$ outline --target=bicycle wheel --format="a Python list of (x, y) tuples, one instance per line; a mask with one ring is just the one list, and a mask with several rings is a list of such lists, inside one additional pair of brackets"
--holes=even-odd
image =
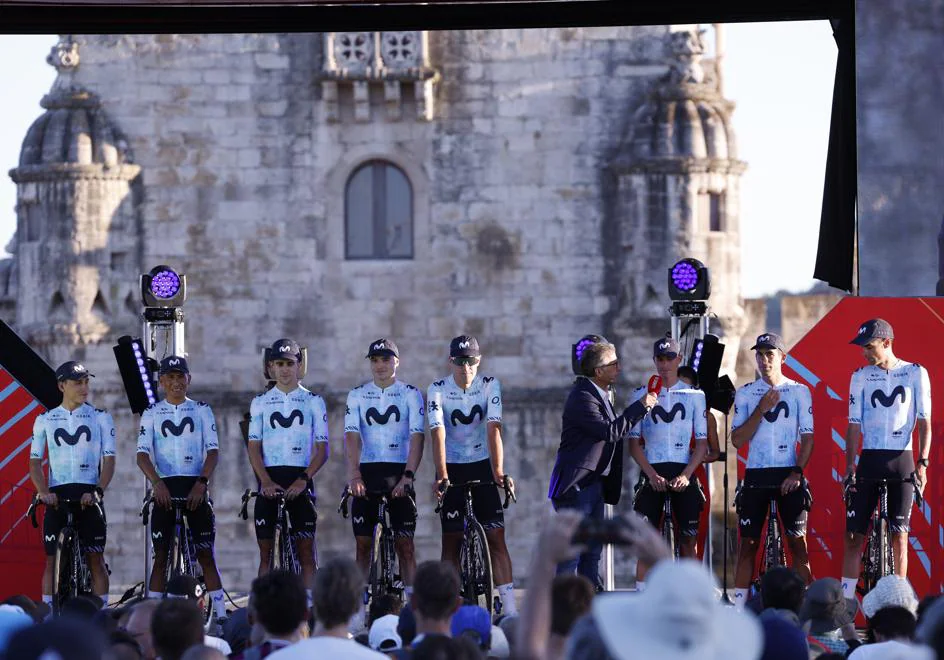
[(894, 559), (891, 546), (887, 520), (884, 518), (880, 518), (876, 535), (876, 539), (878, 559), (878, 573), (876, 581), (890, 574), (894, 569)]
[(385, 563), (382, 525), (378, 522), (374, 527), (371, 548), (368, 581), (368, 587), (369, 599), (372, 600), (380, 596), (384, 593), (385, 587), (384, 581), (385, 575)]
[(464, 598), (467, 603), (481, 606), (488, 611), (491, 616), (493, 612), (492, 591), (493, 591), (491, 562), (486, 535), (480, 523), (473, 520), (468, 524), (464, 533), (460, 554), (461, 584)]
[(54, 561), (53, 608), (55, 615), (60, 614), (62, 606), (65, 602), (77, 594), (77, 579), (75, 573), (74, 549), (71, 529), (65, 529), (60, 532)]
[(272, 551), (270, 557), (270, 570), (282, 570), (284, 568), (284, 553), (282, 548), (284, 541), (282, 526), (277, 524), (274, 531)]
[(678, 559), (678, 548), (676, 542), (675, 526), (670, 509), (664, 513), (662, 525), (662, 535), (667, 545), (670, 549), (674, 557)]
[(766, 549), (765, 566), (765, 572), (775, 567), (785, 565), (785, 553), (783, 541), (778, 521), (776, 516), (772, 516), (768, 522), (768, 540)]
[(179, 535), (176, 532), (171, 539), (168, 548), (168, 552), (167, 561), (165, 569), (165, 594), (167, 583), (176, 576), (183, 574), (182, 565), (181, 548)]

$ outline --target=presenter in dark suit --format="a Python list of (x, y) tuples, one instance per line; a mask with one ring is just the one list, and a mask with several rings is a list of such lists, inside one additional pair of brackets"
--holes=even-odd
[[(610, 402), (608, 390), (619, 376), (619, 362), (614, 345), (606, 343), (596, 343), (586, 348), (580, 360), (580, 368), (584, 377), (578, 378), (566, 401), (563, 417), (561, 441), (550, 482), (549, 496), (555, 509), (576, 509), (586, 517), (603, 520), (605, 504), (615, 504), (619, 501), (622, 484), (624, 441), (633, 425), (642, 419), (656, 402), (656, 396), (649, 393), (617, 415)], [(596, 586), (599, 582), (599, 560), (602, 553), (602, 544), (593, 544), (577, 558), (558, 566), (558, 574), (575, 572), (588, 578)]]

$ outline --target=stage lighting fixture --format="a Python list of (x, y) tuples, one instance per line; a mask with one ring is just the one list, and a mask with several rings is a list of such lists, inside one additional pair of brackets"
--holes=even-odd
[(668, 272), (668, 287), (671, 300), (676, 301), (706, 301), (710, 296), (710, 280), (708, 268), (699, 260), (692, 258), (684, 258), (673, 265)]
[(586, 348), (595, 343), (608, 343), (606, 338), (595, 334), (589, 334), (581, 338), (577, 343), (572, 345), (572, 370), (575, 375), (581, 375), (580, 361)]
[(156, 386), (153, 380), (153, 373), (156, 367), (155, 361), (147, 356), (142, 340), (128, 336), (123, 336), (118, 339), (118, 344), (113, 348), (129, 403), (133, 413), (140, 414), (149, 406), (157, 402)]
[(186, 299), (186, 276), (178, 273), (168, 266), (159, 264), (146, 274), (141, 275), (141, 291), (143, 304), (147, 308), (177, 308), (182, 306)]

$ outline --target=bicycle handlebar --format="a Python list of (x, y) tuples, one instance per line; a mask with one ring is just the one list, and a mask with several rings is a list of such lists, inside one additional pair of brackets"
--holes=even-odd
[(914, 471), (910, 476), (905, 478), (891, 478), (883, 477), (879, 478), (857, 477), (853, 474), (843, 480), (843, 493), (847, 508), (851, 505), (852, 497), (857, 483), (873, 483), (889, 485), (900, 483), (911, 483), (914, 488), (914, 504), (920, 508), (923, 506), (924, 499), (917, 484)]
[[(438, 487), (439, 499), (434, 511), (436, 513), (440, 513), (446, 495), (450, 488), (454, 488), (471, 489), (472, 487), (481, 486), (498, 485), (491, 481), (473, 480), (460, 483), (452, 483), (447, 478), (440, 482)], [(516, 492), (514, 486), (514, 480), (506, 473), (504, 482), (502, 486), (505, 492), (505, 497), (503, 505), (503, 509), (508, 509), (511, 502), (517, 502)]]
[[(338, 512), (346, 520), (349, 516), (348, 501), (354, 496), (349, 487), (345, 485), (338, 508)], [(383, 490), (366, 490), (364, 496), (356, 496), (362, 499), (368, 499), (384, 497), (395, 499), (401, 498), (392, 498), (391, 491)], [(415, 490), (411, 487), (407, 487), (406, 493), (405, 497), (409, 500), (415, 516), (417, 510), (415, 499)]]
[[(46, 505), (40, 498), (39, 493), (35, 493), (25, 515), (30, 518), (31, 523), (34, 528), (38, 528), (38, 522), (36, 518), (36, 508), (40, 505)], [(81, 505), (81, 499), (62, 498), (57, 496), (57, 506), (62, 505)], [(97, 493), (92, 493), (94, 497), (93, 505), (98, 509), (100, 515), (104, 518), (104, 514), (100, 506), (101, 500)]]

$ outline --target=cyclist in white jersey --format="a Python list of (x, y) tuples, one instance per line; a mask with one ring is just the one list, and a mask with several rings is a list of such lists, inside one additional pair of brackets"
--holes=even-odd
[[(482, 355), (475, 337), (463, 335), (454, 338), (450, 345), (450, 364), (452, 375), (429, 385), (427, 396), (428, 416), (436, 474), (433, 494), (438, 497), (441, 484), (446, 480), (457, 484), (472, 481), (494, 483), (496, 487), (481, 486), (473, 488), (473, 512), (485, 530), (490, 552), (494, 581), (501, 600), (503, 614), (515, 614), (517, 610), (514, 595), (511, 560), (506, 546), (502, 503), (497, 488), (512, 482), (504, 473), (503, 460), (501, 387), (498, 379), (477, 374)], [(458, 568), (463, 526), (464, 493), (455, 487), (447, 492), (441, 511), (442, 537), (442, 560), (451, 562)]]
[(219, 442), (214, 415), (209, 405), (188, 398), (187, 393), (191, 379), (188, 363), (183, 356), (169, 356), (160, 361), (159, 382), (166, 396), (163, 400), (147, 408), (141, 416), (137, 447), (137, 464), (152, 486), (152, 493), (156, 504), (150, 521), (154, 560), (148, 591), (148, 597), (161, 598), (165, 587), (165, 577), (169, 543), (172, 539), (175, 521), (171, 498), (187, 498), (184, 515), (191, 532), (196, 552), (213, 605), (213, 615), (218, 621), (226, 617), (224, 594), (214, 556), (215, 518), (208, 494), (208, 484), (219, 461)]
[[(61, 405), (38, 416), (34, 423), (29, 464), (30, 477), (38, 492), (39, 498), (46, 506), (43, 529), (46, 560), (42, 583), (42, 599), (51, 605), (53, 599), (54, 561), (58, 536), (66, 521), (66, 513), (59, 505), (59, 499), (80, 500), (81, 506), (76, 512), (75, 521), (91, 575), (93, 592), (107, 601), (109, 582), (103, 555), (106, 538), (106, 523), (102, 498), (114, 474), (116, 447), (116, 432), (111, 414), (87, 404), (90, 374), (84, 365), (74, 361), (67, 361), (56, 370), (57, 385), (63, 396)], [(47, 482), (42, 463), (48, 447), (49, 458), (49, 478)]]
[[(704, 393), (678, 379), (678, 368), (682, 359), (678, 340), (665, 337), (654, 342), (653, 360), (662, 383), (657, 402), (650, 412), (630, 430), (630, 453), (639, 465), (641, 472), (633, 508), (655, 525), (659, 524), (663, 515), (666, 497), (671, 497), (672, 511), (677, 522), (679, 553), (681, 557), (695, 557), (700, 515), (706, 498), (693, 474), (707, 454), (706, 402)], [(637, 564), (637, 588), (643, 587), (649, 566), (640, 560)], [(647, 393), (648, 387), (640, 387), (632, 393), (631, 401), (643, 400)]]
[[(853, 599), (860, 572), (860, 560), (866, 532), (878, 498), (877, 479), (888, 478), (888, 507), (895, 574), (907, 577), (907, 553), (914, 485), (909, 480), (913, 474), (916, 485), (922, 492), (927, 481), (927, 471), (931, 440), (931, 393), (928, 373), (922, 366), (898, 359), (893, 352), (894, 333), (891, 325), (883, 319), (870, 319), (861, 325), (852, 343), (862, 347), (864, 359), (869, 364), (853, 373), (850, 386), (848, 425), (846, 435), (846, 485), (852, 495), (847, 517), (842, 585), (845, 597)], [(919, 460), (914, 460), (912, 437), (917, 429)], [(862, 451), (855, 466), (861, 438)]]
[(738, 492), (735, 502), (739, 519), (740, 541), (735, 580), (735, 606), (743, 608), (754, 572), (760, 535), (768, 513), (771, 497), (775, 499), (794, 567), (807, 584), (811, 581), (806, 535), (806, 526), (812, 499), (803, 471), (810, 459), (813, 448), (813, 422), (811, 394), (808, 387), (785, 377), (781, 370), (787, 351), (781, 336), (771, 333), (763, 333), (753, 347), (760, 378), (737, 389), (735, 400), (735, 412), (732, 427), (732, 444), (737, 449), (749, 444), (748, 457), (743, 486)]
[(347, 398), (345, 418), (345, 447), (349, 476), (348, 487), (356, 499), (352, 502), (351, 515), (356, 544), (356, 559), (364, 574), (368, 573), (373, 530), (377, 511), (376, 503), (364, 497), (366, 492), (386, 491), (390, 496), (388, 510), (395, 539), (394, 543), (407, 596), (411, 594), (416, 564), (413, 540), (416, 524), (416, 514), (405, 495), (412, 490), (415, 474), (422, 457), (424, 438), (424, 404), (421, 390), (395, 379), (399, 361), (398, 346), (389, 338), (381, 338), (371, 343), (367, 354), (374, 379), (351, 390)]
[(270, 350), (271, 359), (267, 363), (268, 372), (276, 384), (268, 391), (255, 397), (251, 403), (248, 448), (250, 463), (260, 483), (261, 497), (256, 499), (254, 511), (255, 530), (260, 553), (259, 575), (267, 574), (269, 558), (272, 552), (277, 510), (276, 496), (283, 492), (288, 503), (286, 507), (293, 523), (303, 580), (310, 592), (315, 570), (315, 533), (317, 517), (312, 490), (312, 479), (327, 461), (329, 451), (326, 405), (322, 398), (300, 385), (299, 370), (302, 350), (294, 340), (285, 338), (275, 341)]

